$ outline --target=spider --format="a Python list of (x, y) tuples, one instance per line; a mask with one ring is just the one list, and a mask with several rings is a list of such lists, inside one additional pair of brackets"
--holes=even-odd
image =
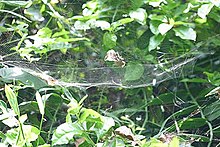
[(126, 63), (124, 60), (125, 59), (121, 57), (118, 52), (117, 52), (112, 49), (110, 50), (106, 53), (106, 55), (104, 59), (106, 61), (113, 61), (117, 66), (124, 67)]

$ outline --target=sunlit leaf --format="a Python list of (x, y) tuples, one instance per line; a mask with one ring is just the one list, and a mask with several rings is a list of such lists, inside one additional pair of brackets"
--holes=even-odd
[(16, 115), (20, 116), (20, 113), (17, 100), (17, 97), (14, 91), (7, 85), (5, 85), (5, 90), (6, 96), (12, 109), (14, 110), (15, 114), (18, 114)]
[(211, 10), (213, 6), (213, 4), (203, 4), (198, 10), (198, 16), (199, 16), (203, 19), (205, 19), (207, 15), (208, 15)]
[(47, 27), (45, 27), (43, 28), (39, 30), (38, 29), (37, 36), (38, 36), (42, 38), (50, 38), (52, 35), (52, 30)]
[(109, 30), (114, 30), (118, 27), (124, 25), (133, 21), (135, 19), (131, 18), (124, 18), (122, 19), (121, 19), (117, 21), (112, 23), (111, 25), (111, 29)]
[(218, 0), (211, 0), (209, 1), (217, 7), (220, 7), (220, 1)]
[(41, 21), (39, 22), (44, 21), (45, 18), (44, 18), (38, 9), (31, 7), (26, 9), (25, 8), (24, 13), (29, 16), (30, 16), (30, 19), (34, 21)]
[(9, 130), (8, 130), (6, 134), (7, 138), (6, 136), (6, 143), (7, 141), (10, 145), (25, 146), (24, 144), (26, 143), (26, 144), (36, 140), (38, 137), (40, 133), (40, 130), (37, 128), (33, 126), (29, 125), (23, 125), (22, 128), (23, 126), (23, 131), (25, 139), (25, 141), (22, 135), (19, 135), (19, 129), (21, 128), (17, 128)]
[(179, 147), (180, 143), (180, 142), (179, 138), (175, 136), (175, 138), (174, 136), (169, 144), (169, 147)]
[(69, 142), (70, 141), (74, 139), (72, 138), (76, 135), (79, 136), (83, 134), (83, 129), (79, 124), (75, 122), (76, 123), (66, 123), (62, 124), (59, 126), (57, 128), (53, 134), (52, 139), (52, 144), (53, 146), (56, 145), (68, 144)]
[(150, 38), (150, 40), (148, 48), (149, 51), (156, 49), (161, 43), (164, 39), (165, 37), (164, 36), (159, 34), (160, 35), (155, 35)]
[(133, 11), (132, 10), (129, 14), (130, 17), (134, 19), (142, 25), (145, 25), (146, 23), (147, 14), (145, 9), (141, 8), (136, 9), (138, 10)]
[(34, 76), (31, 74), (19, 68), (1, 68), (0, 71), (0, 75), (2, 79), (6, 81), (11, 80), (18, 80), (27, 85), (32, 86), (33, 86), (37, 89), (38, 89), (47, 85), (47, 83), (38, 77)]
[(42, 98), (39, 92), (37, 90), (36, 95), (36, 99), (38, 104), (39, 110), (42, 116), (43, 114), (44, 116), (44, 103)]
[(173, 26), (173, 24), (161, 23), (158, 27), (159, 32), (163, 35), (167, 33)]
[(172, 29), (175, 31), (175, 35), (178, 36), (183, 39), (191, 40), (195, 41), (196, 39), (196, 31), (195, 31), (191, 28), (183, 26), (181, 26), (177, 28)]

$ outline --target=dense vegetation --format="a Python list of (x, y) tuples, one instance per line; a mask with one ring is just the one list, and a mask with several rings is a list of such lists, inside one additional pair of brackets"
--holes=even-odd
[[(78, 146), (82, 147), (93, 146), (103, 147), (108, 146), (114, 147), (125, 146), (155, 147), (196, 146), (220, 146), (220, 67), (220, 1), (216, 0), (193, 1), (167, 0), (71, 0), (0, 0), (0, 119), (0, 146), (39, 146), (43, 147), (56, 146)], [(74, 84), (83, 80), (87, 75), (95, 81), (105, 73), (92, 73), (92, 69), (102, 68), (109, 67), (114, 70), (125, 71), (124, 76), (126, 82), (115, 87), (104, 84), (87, 86), (61, 85), (56, 79)], [(152, 67), (162, 65), (161, 70), (166, 77), (156, 73), (155, 82), (150, 75), (155, 72)], [(112, 48), (115, 52), (116, 57), (105, 57)], [(81, 69), (78, 73), (66, 70)], [(143, 76), (148, 72), (149, 76)], [(135, 84), (140, 86), (133, 88)], [(46, 70), (50, 72), (45, 74)]]

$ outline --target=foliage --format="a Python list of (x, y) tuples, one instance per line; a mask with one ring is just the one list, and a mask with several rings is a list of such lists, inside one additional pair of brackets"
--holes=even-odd
[[(90, 0), (85, 1), (57, 0), (40, 0), (16, 1), (0, 0), (0, 14), (2, 14), (0, 22), (0, 59), (1, 63), (0, 74), (0, 91), (1, 95), (0, 106), (0, 142), (0, 146), (83, 146), (96, 146), (100, 147), (111, 146), (115, 147), (126, 146), (152, 147), (157, 146), (219, 146), (219, 119), (220, 113), (219, 104), (220, 90), (219, 53), (220, 40), (219, 32), (220, 12), (220, 2), (212, 0), (201, 1), (145, 0)], [(195, 56), (197, 60), (194, 66), (194, 72), (182, 72), (179, 77), (146, 87), (131, 89), (100, 87), (91, 87), (87, 89), (80, 87), (67, 87), (59, 85), (50, 77), (44, 77), (19, 68), (11, 68), (14, 64), (6, 61), (21, 60), (37, 63), (57, 65), (69, 63), (66, 67), (86, 67), (117, 66), (103, 60), (109, 49), (113, 49), (121, 54), (126, 61), (124, 77), (126, 82), (142, 80), (141, 76), (145, 72), (144, 65), (148, 64), (159, 65), (173, 61), (174, 68), (179, 57)], [(70, 78), (68, 76), (61, 75), (60, 79)], [(22, 63), (17, 61), (17, 67)], [(164, 66), (163, 71), (169, 70)]]

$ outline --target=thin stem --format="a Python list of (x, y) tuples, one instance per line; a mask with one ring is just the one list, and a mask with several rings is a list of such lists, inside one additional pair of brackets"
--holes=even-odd
[(57, 115), (59, 108), (60, 110), (60, 105), (59, 105), (56, 110), (54, 114), (53, 119), (50, 126), (49, 132), (48, 133), (47, 142), (48, 144), (50, 140), (50, 136), (52, 133), (52, 128), (54, 123), (56, 119), (56, 115)]
[(207, 147), (211, 147), (212, 142), (213, 138), (213, 131), (211, 123), (207, 120), (202, 110), (202, 109), (195, 99), (191, 92), (190, 91), (188, 86), (186, 82), (184, 82), (185, 87), (189, 95), (194, 103), (194, 105), (195, 103), (200, 111), (201, 116), (204, 120), (205, 119), (210, 131), (210, 135), (209, 142), (207, 146)]
[[(41, 133), (43, 121), (44, 117), (44, 115), (41, 115), (41, 119), (39, 129)], [(37, 140), (37, 145), (36, 146), (40, 145), (39, 144), (39, 136)], [(40, 135), (41, 134), (37, 135), (40, 136)]]
[[(143, 128), (145, 127), (147, 122), (148, 122), (148, 107), (146, 104), (145, 109), (145, 119), (142, 125), (142, 129)], [(149, 103), (147, 101), (147, 97), (145, 89), (141, 90), (143, 91), (144, 101), (145, 99), (145, 104)], [(139, 130), (141, 131), (138, 133), (140, 135), (141, 134), (143, 130)]]

